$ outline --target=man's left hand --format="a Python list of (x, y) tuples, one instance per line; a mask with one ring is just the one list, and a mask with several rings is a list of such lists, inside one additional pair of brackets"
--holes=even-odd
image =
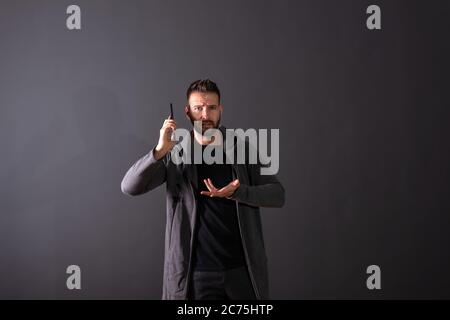
[(220, 189), (217, 189), (213, 184), (210, 178), (203, 180), (209, 191), (201, 191), (201, 194), (207, 196), (214, 197), (229, 198), (235, 191), (240, 185), (240, 183), (238, 179), (234, 180), (231, 182), (226, 186)]

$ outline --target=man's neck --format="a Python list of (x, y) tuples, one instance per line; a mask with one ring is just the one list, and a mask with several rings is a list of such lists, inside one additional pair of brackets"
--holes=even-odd
[(220, 145), (222, 142), (222, 136), (220, 130), (217, 128), (216, 127), (217, 130), (215, 134), (211, 136), (205, 136), (195, 130), (193, 130), (194, 134), (194, 137), (198, 144), (203, 145), (210, 145), (208, 144), (216, 145)]

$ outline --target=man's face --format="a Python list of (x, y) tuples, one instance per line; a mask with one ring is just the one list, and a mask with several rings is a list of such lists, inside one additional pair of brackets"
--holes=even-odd
[(220, 123), (221, 115), (223, 107), (219, 102), (219, 98), (217, 94), (212, 92), (193, 92), (190, 96), (188, 101), (189, 105), (185, 107), (185, 111), (187, 116), (191, 121), (192, 125), (196, 121), (202, 121), (202, 133), (211, 128), (218, 128)]

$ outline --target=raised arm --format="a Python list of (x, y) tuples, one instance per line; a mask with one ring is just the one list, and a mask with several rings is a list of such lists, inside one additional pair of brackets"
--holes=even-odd
[(160, 136), (157, 146), (133, 164), (131, 168), (127, 171), (121, 183), (121, 189), (123, 193), (132, 196), (143, 194), (157, 187), (166, 181), (166, 154), (172, 149), (176, 142), (170, 140), (171, 132), (176, 129), (176, 121), (170, 118), (165, 120), (160, 130)]

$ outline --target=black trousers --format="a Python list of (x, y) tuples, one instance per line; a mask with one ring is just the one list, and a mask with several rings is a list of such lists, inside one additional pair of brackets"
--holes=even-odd
[(191, 277), (189, 294), (188, 299), (193, 300), (254, 300), (256, 298), (246, 266), (236, 268), (222, 271), (194, 271)]

